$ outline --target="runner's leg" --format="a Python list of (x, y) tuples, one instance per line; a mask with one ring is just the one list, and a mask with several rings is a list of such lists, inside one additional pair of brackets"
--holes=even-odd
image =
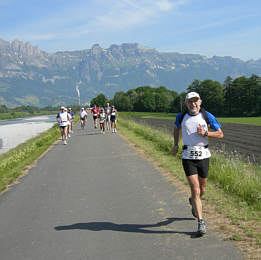
[(198, 217), (198, 219), (202, 219), (202, 205), (200, 197), (200, 189), (199, 178), (197, 174), (192, 175), (188, 176), (187, 177), (191, 190), (192, 201), (193, 205)]

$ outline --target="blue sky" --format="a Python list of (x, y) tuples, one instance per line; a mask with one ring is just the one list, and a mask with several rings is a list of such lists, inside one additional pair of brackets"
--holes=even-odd
[(236, 57), (245, 60), (261, 58), (261, 0), (255, 0), (136, 0), (26, 0), (0, 0), (0, 38), (9, 41), (16, 39), (36, 45), (41, 49), (50, 52), (61, 50), (76, 50), (89, 49), (93, 44), (98, 43), (104, 48), (108, 48), (111, 44), (136, 43), (161, 51), (171, 51), (175, 52), (199, 54), (211, 57), (215, 55)]

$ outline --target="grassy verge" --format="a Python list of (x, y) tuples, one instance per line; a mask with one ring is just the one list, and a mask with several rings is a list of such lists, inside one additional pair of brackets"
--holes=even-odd
[[(214, 210), (215, 214), (219, 214), (218, 219), (222, 217), (229, 219), (229, 225), (220, 227), (218, 230), (227, 234), (226, 238), (231, 240), (242, 241), (246, 244), (251, 243), (248, 249), (253, 247), (257, 248), (261, 246), (261, 169), (249, 164), (245, 164), (237, 159), (229, 158), (219, 154), (212, 154), (207, 191), (204, 196), (204, 208), (209, 204)], [(119, 129), (131, 142), (145, 151), (147, 155), (157, 161), (160, 166), (170, 172), (187, 186), (187, 182), (182, 168), (181, 159), (181, 150), (175, 158), (172, 154), (172, 147), (173, 141), (171, 137), (161, 132), (127, 120), (120, 119), (118, 123)]]
[[(37, 136), (19, 145), (15, 148), (3, 154), (0, 154), (0, 193), (6, 189), (8, 185), (14, 182), (16, 178), (20, 176), (26, 168), (26, 167), (30, 165), (54, 143), (60, 136), (60, 130), (57, 123), (52, 128)], [(75, 121), (75, 125), (79, 120), (79, 116), (76, 116)]]

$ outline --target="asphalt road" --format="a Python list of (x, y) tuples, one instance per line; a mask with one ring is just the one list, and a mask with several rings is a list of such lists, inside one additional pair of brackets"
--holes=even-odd
[(186, 198), (172, 185), (148, 162), (140, 157), (119, 135), (108, 132), (104, 135), (94, 128), (90, 118), (84, 131), (77, 126), (72, 137), (66, 146), (59, 142), (43, 157), (39, 160), (36, 166), (30, 170), (28, 175), (20, 179), (20, 183), (11, 187), (9, 191), (0, 196), (0, 260), (7, 260), (86, 260), (130, 260), (201, 259), (243, 259), (243, 254), (229, 242), (220, 240), (216, 233), (209, 231), (206, 236), (200, 238), (196, 237), (197, 221), (192, 217), (190, 207)]

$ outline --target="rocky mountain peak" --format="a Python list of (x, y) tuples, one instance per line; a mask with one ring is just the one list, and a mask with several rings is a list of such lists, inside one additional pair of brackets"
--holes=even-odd
[[(196, 78), (200, 80), (208, 78), (223, 82), (228, 75), (233, 77), (242, 75), (261, 74), (261, 59), (254, 61), (244, 62), (231, 57), (215, 57), (209, 58), (193, 54), (181, 54), (174, 52), (162, 52), (142, 46), (137, 43), (124, 43), (120, 45), (113, 44), (108, 49), (102, 48), (99, 44), (95, 44), (89, 49), (74, 51), (61, 51), (53, 54), (42, 51), (28, 42), (24, 43), (18, 40), (11, 42), (0, 39), (0, 90), (3, 85), (5, 90), (1, 94), (2, 100), (12, 103), (5, 103), (11, 105), (26, 104), (30, 104), (31, 100), (38, 100), (35, 105), (57, 104), (61, 101), (68, 104), (74, 102), (73, 98), (75, 95), (75, 102), (78, 102), (78, 95), (75, 90), (75, 85), (82, 81), (80, 88), (82, 103), (95, 96), (99, 92), (111, 96), (117, 91), (122, 91), (144, 85), (157, 86), (161, 85), (176, 91), (182, 91)], [(63, 98), (56, 94), (61, 92), (64, 94)], [(10, 96), (14, 96), (12, 100), (8, 101)]]
[(103, 50), (100, 46), (99, 44), (94, 44), (91, 48), (91, 54), (95, 56), (99, 56), (103, 51)]

